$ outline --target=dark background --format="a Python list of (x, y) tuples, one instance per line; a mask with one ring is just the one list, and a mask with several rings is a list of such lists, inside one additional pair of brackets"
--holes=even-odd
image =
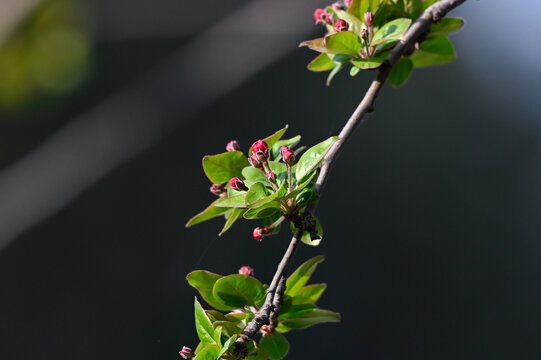
[[(197, 346), (192, 310), (195, 292), (184, 279), (193, 269), (206, 269), (223, 274), (235, 273), (242, 265), (251, 265), (262, 282), (269, 282), (289, 240), (288, 230), (258, 243), (250, 235), (257, 222), (240, 222), (220, 238), (221, 219), (186, 229), (184, 223), (213, 199), (200, 165), (202, 155), (222, 152), (227, 141), (237, 139), (245, 151), (252, 143), (289, 123), (288, 135), (302, 134), (305, 145), (311, 145), (339, 132), (375, 73), (364, 73), (354, 78), (341, 73), (329, 88), (324, 86), (324, 76), (304, 70), (313, 53), (295, 45), (321, 31), (312, 25), (311, 9), (326, 4), (319, 1), (300, 1), (288, 9), (285, 1), (267, 2), (265, 6), (285, 16), (270, 16), (277, 33), (264, 32), (254, 35), (235, 12), (251, 2), (184, 2), (161, 0), (156, 3), (94, 0), (71, 5), (82, 6), (84, 30), (92, 50), (85, 80), (62, 95), (37, 95), (21, 105), (3, 108), (0, 119), (0, 225), (0, 358), (5, 360), (48, 359), (177, 359), (181, 345)], [(467, 26), (452, 38), (459, 57), (451, 65), (417, 71), (402, 89), (384, 88), (373, 112), (352, 138), (335, 167), (317, 212), (324, 228), (324, 240), (318, 248), (300, 247), (294, 265), (318, 254), (327, 256), (312, 279), (329, 285), (318, 305), (342, 313), (342, 323), (321, 325), (286, 334), (292, 346), (287, 359), (365, 358), (369, 359), (541, 359), (541, 240), (541, 150), (539, 42), (540, 27), (535, 20), (537, 1), (514, 3), (502, 1), (469, 1), (453, 14), (466, 18)], [(204, 32), (225, 18), (240, 26), (232, 36), (251, 51), (240, 53), (218, 41), (208, 57), (198, 57)], [(270, 60), (255, 71), (249, 67), (264, 58)], [(230, 74), (249, 73), (241, 81)]]

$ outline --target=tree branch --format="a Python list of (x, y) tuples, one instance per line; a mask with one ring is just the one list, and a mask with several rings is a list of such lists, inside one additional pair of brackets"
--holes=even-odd
[[(427, 8), (406, 33), (404, 39), (397, 44), (389, 56), (379, 69), (377, 76), (370, 86), (362, 100), (343, 128), (339, 135), (339, 139), (328, 152), (314, 188), (315, 192), (320, 196), (325, 186), (331, 169), (345, 145), (357, 127), (363, 123), (365, 114), (374, 111), (374, 103), (382, 87), (389, 75), (393, 67), (403, 55), (408, 54), (415, 44), (423, 40), (433, 24), (438, 22), (449, 12), (467, 0), (442, 0)], [(283, 295), (285, 288), (285, 283), (294, 254), (304, 229), (298, 229), (291, 240), (290, 244), (279, 265), (267, 292), (266, 300), (254, 319), (249, 323), (236, 343), (239, 353), (245, 356), (245, 343), (253, 339), (263, 325), (276, 324), (279, 308), (283, 300)], [(307, 207), (306, 213), (309, 217), (316, 211), (317, 203)]]

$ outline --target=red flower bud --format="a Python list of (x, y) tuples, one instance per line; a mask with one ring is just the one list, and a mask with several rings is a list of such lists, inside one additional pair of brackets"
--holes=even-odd
[(323, 17), (325, 21), (326, 24), (332, 25), (334, 18), (333, 14), (329, 13), (326, 13)]
[(350, 7), (351, 7), (353, 0), (344, 0), (345, 5), (349, 8)]
[(252, 166), (259, 169), (263, 169), (263, 165), (261, 161), (260, 162), (256, 156), (257, 155), (252, 155), (248, 160)]
[(292, 165), (295, 160), (295, 156), (294, 152), (285, 145), (281, 147), (281, 153), (283, 161), (288, 165)]
[(253, 277), (254, 275), (254, 269), (249, 266), (242, 266), (238, 271), (239, 274), (248, 276)]
[(244, 183), (240, 178), (236, 177), (230, 179), (229, 183), (232, 189), (239, 191), (247, 191), (248, 189)]
[(346, 21), (342, 19), (338, 19), (335, 24), (335, 30), (338, 32), (340, 32), (348, 30), (349, 26), (349, 25)]
[(223, 194), (226, 190), (226, 189), (223, 185), (219, 184), (213, 184), (210, 188), (210, 192), (214, 194), (219, 196), (219, 195)]
[(256, 156), (258, 160), (263, 161), (263, 162), (267, 160), (269, 156), (269, 149), (267, 144), (262, 140), (258, 140), (253, 144), (251, 148), (254, 155)]
[(372, 26), (372, 23), (374, 19), (374, 14), (371, 12), (369, 11), (364, 14), (365, 23), (366, 22), (368, 26)]
[(179, 353), (184, 359), (188, 359), (194, 357), (195, 355), (194, 353), (189, 347), (183, 346), (182, 350)]
[(253, 230), (253, 235), (254, 239), (258, 241), (262, 241), (263, 238), (265, 233), (264, 234), (264, 229), (260, 227), (258, 227)]
[(332, 4), (332, 9), (335, 11), (343, 10), (344, 8), (344, 7), (340, 2), (336, 2)]
[(229, 152), (234, 151), (239, 151), (241, 150), (239, 145), (237, 141), (236, 140), (232, 140), (234, 141), (230, 141), (226, 146), (226, 150)]
[(274, 183), (276, 181), (277, 177), (276, 173), (273, 171), (272, 171), (266, 174), (266, 176), (267, 180)]
[(363, 39), (368, 39), (369, 35), (369, 33), (368, 29), (364, 28), (363, 28), (360, 33), (360, 37)]
[(321, 16), (327, 12), (323, 9), (316, 9), (314, 12), (314, 18), (316, 23), (317, 23), (323, 20)]

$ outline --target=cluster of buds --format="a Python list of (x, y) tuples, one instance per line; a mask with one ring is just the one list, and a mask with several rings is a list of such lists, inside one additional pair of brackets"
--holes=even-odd
[(373, 28), (374, 14), (369, 11), (364, 14), (365, 26), (360, 32), (360, 36), (365, 47), (361, 51), (361, 57), (365, 59), (372, 57), (375, 52), (375, 48), (369, 45), (371, 43), (373, 34)]
[(294, 152), (285, 145), (280, 148), (282, 158), (284, 162), (287, 166), (291, 166), (294, 162), (295, 160), (295, 156)]
[(249, 266), (242, 266), (238, 271), (239, 274), (248, 276), (253, 277), (255, 273), (254, 274), (254, 269)]
[(189, 347), (183, 346), (182, 350), (179, 353), (182, 358), (187, 359), (195, 357), (195, 354)]
[[(349, 30), (349, 25), (346, 21), (342, 19), (334, 20), (334, 15), (330, 11), (328, 6), (326, 9), (319, 8), (314, 11), (314, 17), (316, 24), (325, 25), (329, 25), (334, 26), (335, 31), (339, 32)], [(354, 0), (345, 0), (343, 3), (339, 1), (333, 3), (330, 7), (332, 10), (334, 12), (347, 10), (352, 4)]]
[(332, 14), (328, 12), (324, 9), (316, 9), (314, 12), (314, 17), (316, 24), (327, 25), (332, 25), (334, 19), (333, 14)]

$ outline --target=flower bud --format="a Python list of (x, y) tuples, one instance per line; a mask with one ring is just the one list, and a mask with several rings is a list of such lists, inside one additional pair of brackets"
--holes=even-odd
[(264, 229), (260, 227), (258, 227), (253, 230), (253, 235), (254, 239), (258, 241), (262, 241), (263, 238), (265, 234), (264, 231)]
[(194, 353), (189, 347), (183, 346), (182, 350), (179, 352), (180, 356), (181, 356), (185, 359), (193, 358), (195, 355)]
[(256, 155), (252, 155), (252, 156), (248, 158), (248, 160), (252, 166), (259, 169), (263, 169), (263, 165), (261, 161), (260, 162)]
[(276, 181), (277, 177), (275, 172), (273, 171), (267, 173), (267, 180), (268, 180), (273, 183), (274, 182)]
[(293, 164), (295, 160), (295, 156), (294, 152), (285, 145), (281, 147), (281, 153), (283, 161), (288, 165), (292, 165)]
[(349, 8), (349, 6), (350, 8), (353, 2), (353, 0), (344, 0), (345, 5)]
[(374, 18), (374, 14), (371, 12), (369, 11), (365, 13), (364, 16), (365, 21), (368, 26), (372, 26), (372, 25)]
[(343, 10), (344, 8), (344, 7), (340, 2), (336, 2), (332, 4), (332, 9), (335, 11)]
[(314, 18), (316, 23), (318, 23), (323, 20), (322, 17), (326, 12), (324, 9), (321, 9), (319, 8), (314, 11)]
[(323, 17), (325, 21), (326, 24), (332, 25), (334, 20), (334, 18), (333, 14), (329, 13), (326, 13)]
[(269, 149), (267, 144), (262, 140), (258, 140), (253, 144), (251, 148), (253, 153), (257, 158), (259, 160), (263, 162), (267, 160), (269, 156)]
[(349, 25), (346, 21), (342, 19), (338, 19), (335, 24), (335, 30), (338, 32), (340, 32), (348, 30), (349, 26)]
[(244, 183), (240, 178), (236, 177), (230, 179), (229, 183), (232, 189), (239, 191), (247, 191), (248, 189)]
[(365, 40), (367, 40), (369, 36), (369, 32), (368, 29), (364, 28), (363, 28), (360, 33), (360, 37)]
[(238, 271), (239, 274), (248, 276), (253, 277), (254, 275), (254, 269), (249, 266), (242, 266)]
[(239, 145), (237, 141), (236, 140), (232, 140), (234, 141), (230, 141), (226, 146), (226, 150), (229, 152), (234, 151), (239, 151), (241, 150)]
[(210, 192), (214, 194), (219, 196), (219, 195), (223, 194), (226, 190), (226, 189), (223, 185), (219, 184), (213, 184), (210, 188)]

